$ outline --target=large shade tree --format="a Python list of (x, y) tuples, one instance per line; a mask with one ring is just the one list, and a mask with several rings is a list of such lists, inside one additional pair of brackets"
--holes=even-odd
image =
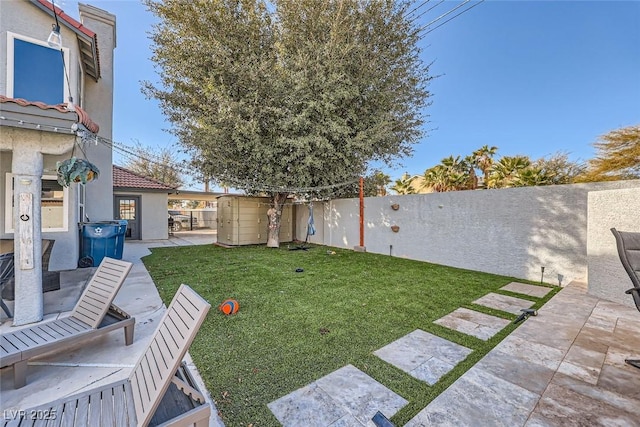
[(411, 4), (388, 0), (222, 0), (166, 1), (145, 0), (146, 5), (161, 20), (151, 33), (153, 54), (160, 78), (159, 84), (145, 83), (147, 95), (158, 99), (180, 142), (192, 154), (194, 166), (201, 174), (250, 193), (267, 193), (271, 197), (268, 246), (277, 246), (281, 208), (286, 198), (294, 193), (328, 196), (347, 183), (367, 174), (367, 165), (373, 161), (390, 164), (411, 153), (413, 144), (421, 138), (424, 108), (428, 105), (429, 69), (419, 58), (419, 31), (407, 16)]

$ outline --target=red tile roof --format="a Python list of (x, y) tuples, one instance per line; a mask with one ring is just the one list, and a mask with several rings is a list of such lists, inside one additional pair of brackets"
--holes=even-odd
[[(95, 38), (97, 34), (87, 28), (81, 23), (65, 13), (64, 11), (57, 6), (55, 6), (55, 12), (59, 18), (77, 30), (76, 32), (80, 32), (87, 36), (91, 38)], [(40, 4), (44, 6), (53, 12), (54, 10), (54, 5), (50, 1), (46, 0), (37, 0)]]
[(50, 105), (37, 101), (30, 101), (20, 98), (16, 99), (7, 97), (3, 95), (0, 95), (0, 103), (14, 103), (24, 107), (35, 106), (44, 110), (53, 109), (62, 113), (76, 113), (78, 119), (78, 123), (82, 124), (86, 129), (95, 134), (99, 132), (99, 125), (92, 121), (88, 114), (81, 108), (75, 105), (73, 110), (68, 109), (67, 104), (63, 103), (55, 105)]
[(177, 189), (151, 178), (145, 177), (119, 166), (113, 165), (113, 184), (114, 188), (118, 187), (123, 188), (136, 188), (141, 189), (164, 190), (169, 190), (173, 191)]

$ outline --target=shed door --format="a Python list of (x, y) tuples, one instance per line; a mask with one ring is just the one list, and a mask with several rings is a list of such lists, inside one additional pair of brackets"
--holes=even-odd
[(127, 220), (128, 222), (127, 228), (125, 236), (128, 239), (137, 240), (141, 240), (140, 221), (140, 196), (117, 196), (114, 197), (115, 201), (115, 210), (114, 215), (115, 219), (120, 219)]

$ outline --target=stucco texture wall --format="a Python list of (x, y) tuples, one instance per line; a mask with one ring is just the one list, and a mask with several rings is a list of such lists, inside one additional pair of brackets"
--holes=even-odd
[(139, 196), (141, 204), (140, 209), (140, 221), (141, 239), (145, 240), (168, 239), (168, 193), (162, 193), (143, 192), (127, 191), (115, 191), (113, 196)]
[(640, 188), (632, 188), (603, 191), (596, 191), (588, 193), (588, 243), (587, 247), (588, 265), (588, 278), (589, 292), (601, 298), (606, 299), (633, 306), (632, 297), (623, 293), (633, 286), (619, 259), (614, 236), (609, 229), (614, 228), (620, 231), (640, 232)]
[[(75, 269), (77, 266), (77, 257), (69, 254), (77, 254), (79, 249), (78, 234), (79, 233), (77, 223), (79, 222), (77, 204), (77, 185), (72, 185), (68, 190), (68, 197), (67, 201), (68, 209), (68, 224), (66, 231), (46, 232), (42, 232), (42, 238), (47, 239), (56, 240), (51, 255), (49, 266), (49, 270), (64, 270)], [(11, 172), (12, 152), (1, 152), (0, 157), (0, 200), (3, 200), (0, 216), (0, 226), (2, 230), (0, 237), (4, 239), (14, 239), (14, 233), (7, 232), (5, 224), (5, 216), (7, 211), (6, 196), (6, 183), (7, 173)], [(43, 175), (56, 176), (55, 167), (57, 161), (68, 158), (68, 155), (55, 156), (53, 155), (43, 155)]]
[[(541, 267), (545, 267), (544, 278), (545, 283), (567, 285), (571, 280), (587, 280), (587, 224), (589, 192), (625, 188), (640, 188), (640, 180), (553, 186), (454, 192), (365, 198), (365, 246), (367, 251), (538, 281), (542, 275)], [(324, 203), (322, 233), (317, 233), (310, 241), (337, 247), (352, 248), (359, 245), (359, 208), (357, 199), (339, 199)], [(309, 214), (299, 208), (297, 225), (303, 223)], [(399, 227), (398, 233), (391, 230), (392, 224)], [(400, 209), (394, 211), (390, 206), (397, 203)]]
[(167, 193), (142, 193), (141, 201), (142, 203), (142, 212), (141, 237), (143, 240), (168, 239), (168, 197)]

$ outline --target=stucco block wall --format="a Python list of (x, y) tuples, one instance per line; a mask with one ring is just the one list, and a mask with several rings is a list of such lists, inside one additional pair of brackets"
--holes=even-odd
[[(309, 204), (296, 204), (294, 207), (294, 213), (295, 217), (293, 226), (294, 234), (293, 239), (303, 241), (307, 238), (307, 234), (309, 215)], [(324, 233), (325, 203), (315, 202), (312, 205), (314, 221), (314, 226), (316, 233), (308, 237), (308, 242), (319, 244), (325, 244), (323, 239)]]
[(588, 193), (588, 242), (587, 246), (588, 266), (588, 288), (590, 293), (601, 298), (632, 306), (633, 304), (631, 296), (623, 293), (633, 286), (619, 259), (614, 236), (610, 231), (611, 227), (623, 231), (640, 232), (640, 188), (632, 188), (605, 191), (596, 191)]
[(143, 240), (168, 239), (168, 198), (167, 193), (141, 193), (142, 212), (141, 239)]
[[(574, 279), (587, 280), (587, 238), (588, 192), (628, 188), (640, 188), (640, 180), (569, 185), (455, 192), (365, 198), (365, 246), (367, 251), (538, 281), (541, 277), (541, 267), (545, 267), (544, 282), (565, 285)], [(337, 247), (352, 248), (359, 244), (359, 208), (357, 199), (342, 199), (325, 202), (322, 229), (311, 241)], [(304, 210), (299, 210), (299, 224), (305, 220)], [(401, 207), (395, 212), (390, 206), (396, 203)], [(392, 224), (400, 227), (396, 234), (391, 229)]]

